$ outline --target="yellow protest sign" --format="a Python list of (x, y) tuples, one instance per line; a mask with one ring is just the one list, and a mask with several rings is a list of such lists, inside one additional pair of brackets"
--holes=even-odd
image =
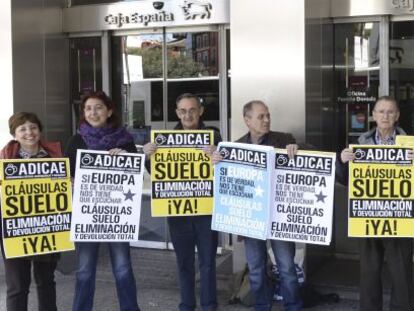
[(414, 148), (414, 136), (402, 135), (397, 135), (396, 138), (396, 145), (405, 147), (409, 147)]
[(412, 149), (393, 146), (371, 146), (355, 145), (350, 147), (355, 154), (355, 160), (351, 161), (349, 167), (349, 193), (348, 236), (353, 237), (414, 237), (413, 203), (414, 199), (413, 188), (413, 162), (410, 155)]
[(1, 160), (1, 205), (3, 242), (6, 258), (22, 257), (32, 255), (51, 253), (75, 249), (69, 238), (71, 215), (71, 189), (68, 159), (29, 159), (25, 160), (15, 159)]
[(151, 132), (151, 141), (158, 145), (157, 151), (151, 158), (151, 171), (152, 193), (151, 209), (153, 217), (168, 216), (185, 216), (208, 215), (212, 215), (213, 199), (213, 167), (209, 158), (202, 149), (206, 146), (213, 145), (214, 141), (213, 131), (209, 130), (196, 130), (192, 131), (182, 130), (157, 130)]

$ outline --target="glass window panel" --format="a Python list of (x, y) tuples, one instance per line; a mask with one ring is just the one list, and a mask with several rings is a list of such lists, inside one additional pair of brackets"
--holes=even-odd
[(123, 61), (124, 71), (124, 79), (125, 83), (128, 83), (128, 74), (130, 82), (138, 81), (143, 79), (162, 78), (162, 34), (152, 34), (150, 35), (136, 35), (124, 37), (124, 49), (125, 53)]
[(167, 46), (168, 56), (167, 60), (168, 74), (168, 78), (189, 78), (193, 77), (218, 76), (218, 54), (218, 32), (196, 32), (194, 33), (167, 33)]
[(164, 117), (163, 116), (163, 92), (162, 85), (163, 85), (162, 81), (153, 81), (155, 82), (151, 82), (151, 121), (155, 122), (159, 121), (163, 121)]
[[(112, 82), (113, 97), (116, 103), (121, 103), (124, 111), (123, 119), (124, 123), (133, 128), (143, 130), (145, 134), (151, 121), (163, 121), (163, 111), (162, 107), (163, 103), (162, 80), (162, 34), (147, 34), (112, 38), (112, 72), (114, 73)], [(141, 139), (135, 143), (142, 144)]]
[(335, 24), (335, 52), (334, 56), (335, 76), (334, 85), (337, 102), (338, 134), (337, 139), (339, 149), (344, 148), (347, 144), (356, 142), (361, 133), (366, 131), (373, 125), (369, 123), (370, 117), (370, 112), (375, 101), (378, 96), (379, 82), (379, 23), (361, 23), (339, 24)]
[(413, 133), (414, 129), (414, 51), (412, 47), (414, 46), (414, 21), (405, 21), (403, 22), (394, 22), (390, 23), (390, 45), (389, 49), (390, 63), (390, 80), (389, 91), (390, 95), (396, 98), (400, 105), (401, 112), (399, 120), (400, 126), (409, 133)]
[(70, 68), (71, 102), (73, 106), (72, 110), (74, 118), (73, 123), (78, 125), (80, 102), (81, 96), (85, 93), (102, 89), (101, 46), (101, 37), (87, 37), (85, 38), (75, 38), (70, 40)]

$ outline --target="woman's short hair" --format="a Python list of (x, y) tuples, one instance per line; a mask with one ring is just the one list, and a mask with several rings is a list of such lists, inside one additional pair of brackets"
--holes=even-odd
[(112, 110), (112, 112), (111, 116), (107, 119), (107, 124), (115, 128), (120, 126), (121, 122), (116, 109), (115, 103), (107, 96), (105, 92), (101, 91), (96, 91), (94, 92), (90, 92), (86, 93), (81, 97), (80, 114), (80, 123), (84, 123), (86, 122), (84, 112), (86, 101), (90, 99), (97, 99), (103, 102), (103, 103), (106, 107), (108, 110)]
[(42, 131), (43, 127), (43, 126), (40, 120), (37, 116), (36, 114), (28, 112), (17, 112), (10, 117), (8, 121), (10, 134), (14, 136), (15, 134), (16, 128), (22, 125), (28, 121), (37, 125), (40, 131)]

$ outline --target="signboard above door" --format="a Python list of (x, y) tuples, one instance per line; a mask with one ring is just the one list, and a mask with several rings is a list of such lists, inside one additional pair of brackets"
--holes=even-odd
[(152, 28), (157, 27), (174, 27), (192, 25), (227, 24), (230, 22), (229, 6), (229, 0), (168, 0), (164, 1), (136, 1), (104, 5), (90, 5), (76, 6), (69, 8), (63, 10), (63, 32), (80, 32), (125, 29)]
[(414, 0), (331, 0), (331, 17), (343, 17), (360, 16), (383, 15), (409, 15), (414, 14)]

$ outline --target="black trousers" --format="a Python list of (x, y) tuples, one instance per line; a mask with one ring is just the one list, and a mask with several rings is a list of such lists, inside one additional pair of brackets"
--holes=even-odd
[(399, 310), (410, 311), (414, 310), (412, 272), (413, 240), (410, 238), (373, 238), (369, 239), (361, 239), (360, 244), (360, 311), (383, 311), (383, 293), (382, 270), (385, 258), (390, 275), (391, 291), (390, 310), (394, 311)]
[[(31, 280), (31, 267), (33, 264), (33, 273), (37, 289), (38, 303), (38, 311), (57, 311), (56, 300), (56, 290), (54, 278), (54, 272), (57, 265), (57, 261), (39, 261), (21, 258), (16, 258), (14, 259), (4, 259), (7, 290), (7, 296), (6, 301), (7, 311), (28, 311), (28, 297)], [(31, 311), (34, 309), (30, 308)]]

